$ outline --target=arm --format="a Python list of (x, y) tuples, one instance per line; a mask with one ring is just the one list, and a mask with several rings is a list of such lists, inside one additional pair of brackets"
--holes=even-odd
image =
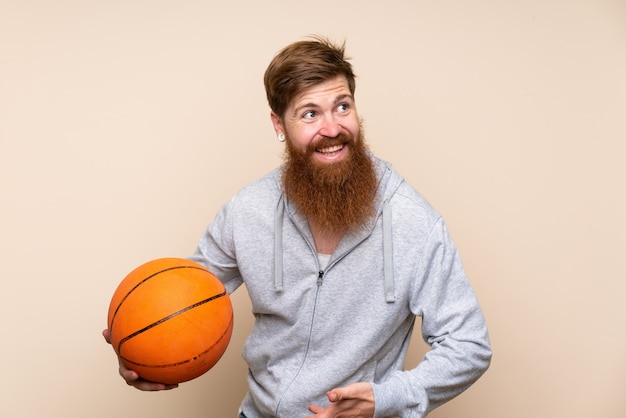
[(463, 269), (458, 252), (447, 231), (444, 222), (440, 219), (425, 241), (415, 286), (411, 299), (411, 308), (414, 313), (422, 316), (422, 336), (431, 348), (417, 367), (408, 371), (399, 371), (393, 374), (389, 380), (373, 386), (376, 402), (376, 417), (402, 415), (411, 410), (420, 417), (463, 392), (485, 372), (490, 363), (491, 351), (485, 319)]
[(480, 377), (489, 365), (491, 354), (485, 321), (472, 289), (465, 275), (456, 248), (448, 235), (443, 223), (440, 219), (425, 239), (409, 300), (411, 310), (415, 315), (422, 316), (422, 335), (432, 348), (417, 367), (411, 370), (393, 372), (386, 381), (375, 383), (357, 383), (333, 389), (327, 393), (329, 404), (323, 408), (314, 404), (308, 408), (319, 418), (329, 418), (341, 416), (349, 412), (347, 416), (364, 417), (376, 417), (407, 416), (423, 417), (433, 409), (461, 393)]
[(233, 198), (230, 202), (226, 204), (220, 209), (212, 223), (208, 227), (202, 236), (194, 253), (189, 259), (203, 265), (224, 283), (224, 285), (229, 294), (235, 291), (243, 282), (237, 265), (237, 261), (234, 252), (234, 246), (232, 232), (232, 204), (236, 198)]
[[(225, 277), (231, 278), (230, 283), (224, 283), (230, 294), (241, 283), (235, 279), (239, 277), (233, 258), (224, 250), (228, 245), (230, 235), (225, 227), (226, 211), (226, 206), (219, 213), (202, 238), (195, 253), (190, 259), (204, 265), (219, 278), (223, 281)], [(125, 367), (123, 363), (118, 359), (120, 376), (125, 380), (127, 384), (143, 391), (155, 391), (172, 389), (177, 387), (177, 384), (164, 384), (145, 380), (140, 377), (138, 373)], [(106, 342), (111, 344), (109, 330), (105, 329), (102, 334)]]

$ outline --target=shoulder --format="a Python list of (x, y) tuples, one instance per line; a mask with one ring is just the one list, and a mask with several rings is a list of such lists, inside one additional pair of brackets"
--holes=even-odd
[(435, 223), (440, 217), (440, 215), (425, 197), (411, 184), (389, 163), (377, 157), (373, 157), (383, 188), (383, 200), (387, 201), (392, 209), (397, 214), (406, 215), (410, 218), (417, 216), (428, 218)]
[(280, 177), (281, 170), (278, 168), (249, 183), (242, 188), (225, 204), (223, 209), (235, 217), (248, 216), (253, 213), (257, 216), (263, 213), (272, 213), (281, 196)]

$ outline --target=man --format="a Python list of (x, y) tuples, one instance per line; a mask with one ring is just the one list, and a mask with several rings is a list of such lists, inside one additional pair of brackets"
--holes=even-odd
[[(230, 293), (245, 283), (251, 299), (255, 323), (241, 353), (249, 366), (249, 390), (241, 406), (240, 417), (424, 417), (428, 412), (467, 389), (488, 367), (491, 355), (485, 321), (455, 247), (439, 214), (385, 162), (373, 156), (367, 149), (354, 100), (355, 80), (351, 65), (344, 57), (344, 48), (320, 38), (290, 44), (272, 59), (264, 78), (272, 121), (278, 140), (286, 142), (285, 165), (241, 190), (233, 199), (223, 206), (201, 239), (192, 260), (204, 264), (221, 279)], [(432, 348), (417, 367), (411, 370), (402, 370), (416, 316), (422, 316), (422, 335)], [(172, 387), (141, 380), (136, 373), (121, 366), (120, 373), (130, 385), (143, 390), (168, 389)]]

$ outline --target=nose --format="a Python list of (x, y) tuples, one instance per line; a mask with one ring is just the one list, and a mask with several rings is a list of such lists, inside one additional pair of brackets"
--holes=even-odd
[(342, 127), (335, 118), (334, 115), (328, 115), (323, 119), (323, 124), (319, 132), (323, 136), (330, 138), (333, 138), (339, 135), (342, 130)]

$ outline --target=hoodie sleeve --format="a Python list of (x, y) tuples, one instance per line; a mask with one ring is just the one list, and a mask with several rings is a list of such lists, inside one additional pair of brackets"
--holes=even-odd
[(242, 279), (237, 266), (234, 249), (232, 227), (232, 218), (233, 206), (235, 197), (220, 209), (215, 218), (203, 234), (194, 253), (189, 259), (205, 266), (223, 282), (228, 292), (231, 293), (239, 287), (242, 283)]
[(464, 271), (457, 249), (450, 237), (443, 221), (440, 217), (425, 242), (421, 253), (410, 302), (412, 312), (422, 317), (422, 337), (432, 347), (417, 367), (411, 370), (395, 372), (387, 381), (373, 385), (376, 405), (375, 418), (395, 416), (408, 417), (423, 417), (432, 410), (463, 392), (485, 372), (490, 363), (491, 351), (485, 319)]

